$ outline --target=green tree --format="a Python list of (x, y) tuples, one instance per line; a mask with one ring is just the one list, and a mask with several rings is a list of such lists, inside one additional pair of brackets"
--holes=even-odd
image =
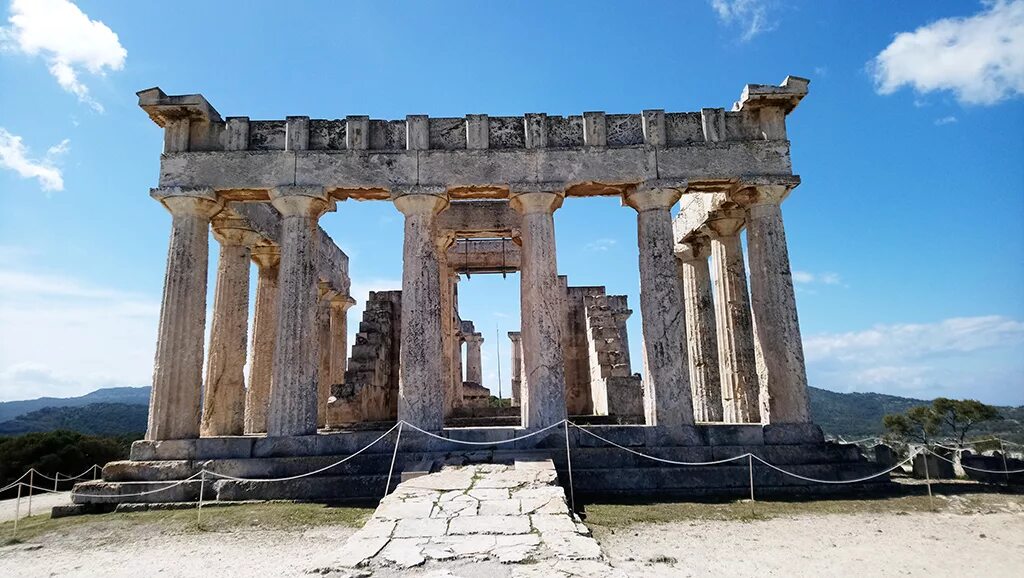
[(984, 422), (1002, 419), (998, 409), (975, 400), (954, 400), (940, 397), (934, 400), (932, 406), (933, 412), (940, 421), (944, 429), (948, 430), (956, 441), (959, 447), (963, 447), (967, 434), (975, 425)]
[(941, 419), (930, 406), (916, 406), (901, 414), (888, 414), (883, 417), (883, 425), (888, 432), (903, 441), (910, 441), (929, 444), (935, 436), (939, 433), (941, 425)]

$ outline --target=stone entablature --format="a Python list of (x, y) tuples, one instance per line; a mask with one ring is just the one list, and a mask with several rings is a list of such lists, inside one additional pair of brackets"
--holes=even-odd
[(415, 186), (444, 186), (451, 198), (501, 198), (507, 196), (510, 183), (559, 183), (569, 196), (618, 195), (633, 186), (652, 179), (700, 181), (742, 176), (786, 175), (792, 173), (784, 117), (806, 93), (808, 80), (788, 76), (781, 86), (749, 85), (731, 111), (710, 108), (697, 112), (669, 113), (652, 109), (639, 114), (585, 113), (581, 116), (559, 117), (536, 114), (514, 117), (431, 118), (413, 114), (403, 121), (381, 121), (352, 115), (344, 120), (311, 120), (307, 117), (290, 117), (283, 121), (251, 121), (243, 116), (223, 119), (201, 95), (168, 96), (156, 87), (139, 93), (141, 107), (165, 130), (165, 149), (161, 164), (160, 186), (209, 186), (230, 199), (265, 199), (269, 188), (285, 185), (323, 186), (332, 198), (384, 199), (395, 195), (395, 190)]

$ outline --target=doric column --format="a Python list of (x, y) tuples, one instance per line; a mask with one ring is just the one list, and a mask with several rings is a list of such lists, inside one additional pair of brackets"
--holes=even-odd
[(508, 332), (508, 336), (512, 342), (511, 353), (511, 393), (512, 407), (520, 407), (522, 378), (522, 357), (521, 336), (520, 332)]
[(637, 211), (639, 256), (641, 316), (646, 366), (649, 377), (644, 383), (646, 421), (648, 425), (669, 426), (692, 424), (694, 420), (689, 380), (687, 352), (684, 346), (685, 316), (681, 289), (675, 260), (672, 223), (670, 209), (673, 203), (679, 199), (680, 193), (677, 189), (645, 186), (626, 194), (623, 201)]
[(750, 278), (755, 337), (759, 352), (758, 373), (764, 381), (761, 385), (766, 398), (761, 403), (763, 423), (807, 423), (811, 421), (809, 408), (806, 371), (788, 251), (780, 204), (788, 193), (790, 186), (766, 185), (742, 191), (750, 197), (745, 203), (747, 214), (747, 236), (751, 274)]
[(458, 286), (460, 275), (452, 271), (450, 277), (451, 281), (452, 303), (451, 357), (452, 373), (449, 381), (455, 398), (456, 406), (460, 407), (464, 405), (463, 386), (463, 371), (462, 348), (463, 337), (461, 331), (461, 324), (458, 312)]
[(151, 196), (161, 202), (172, 215), (171, 231), (157, 341), (146, 440), (192, 439), (199, 436), (207, 282), (209, 219), (223, 208), (212, 189), (152, 189)]
[(315, 326), (317, 345), (317, 428), (324, 428), (327, 423), (327, 403), (331, 395), (332, 362), (331, 303), (337, 293), (333, 291), (328, 283), (322, 281), (318, 282), (318, 299), (316, 311)]
[(710, 253), (710, 244), (706, 238), (698, 238), (679, 245), (676, 254), (679, 260), (686, 316), (686, 346), (688, 351), (690, 378), (695, 419), (701, 422), (720, 422), (723, 418), (723, 412), (714, 309), (708, 260)]
[(527, 395), (521, 398), (523, 425), (528, 428), (541, 428), (563, 420), (566, 416), (564, 360), (561, 334), (565, 323), (557, 269), (553, 212), (562, 204), (562, 194), (534, 188), (518, 191), (513, 188), (511, 205), (521, 216), (521, 317), (526, 389)]
[(245, 395), (244, 366), (246, 362), (249, 303), (249, 288), (251, 249), (261, 238), (244, 220), (234, 217), (224, 217), (213, 220), (213, 232), (220, 245), (213, 312), (203, 400), (203, 409), (200, 433), (204, 436), (221, 436), (240, 435), (244, 433)]
[(711, 251), (715, 274), (715, 318), (717, 326), (717, 341), (723, 405), (723, 421), (731, 423), (753, 423), (760, 422), (758, 385), (755, 361), (752, 322), (743, 254), (739, 233), (743, 225), (742, 212), (732, 211), (714, 215), (707, 225), (707, 231), (711, 237)]
[[(451, 277), (447, 256), (449, 248), (454, 241), (454, 234), (439, 233), (435, 239), (437, 253), (439, 277), (439, 308), (442, 345), (442, 351), (451, 352), (454, 330), (453, 299)], [(450, 416), (455, 407), (461, 406), (461, 384), (457, 389), (455, 383), (447, 377), (444, 381), (443, 397), (444, 403), (444, 416)], [(453, 358), (449, 355), (442, 355), (441, 364), (442, 375), (450, 377), (453, 373)]]
[(400, 362), (401, 374), (399, 392), (398, 417), (428, 431), (439, 431), (443, 428), (445, 380), (442, 361), (443, 355), (440, 298), (440, 275), (437, 251), (434, 240), (435, 216), (448, 203), (440, 191), (420, 192), (419, 188), (395, 198), (394, 204), (405, 216), (403, 259), (403, 278), (401, 308), (401, 342)]
[(350, 296), (346, 295), (335, 295), (330, 302), (330, 372), (329, 385), (341, 384), (345, 382), (345, 372), (347, 368), (348, 345), (347, 340), (348, 327), (347, 322), (347, 311), (355, 304), (355, 300)]
[(467, 347), (466, 362), (466, 381), (482, 385), (482, 373), (481, 350), (484, 339), (480, 333), (472, 333), (464, 336)]
[(319, 341), (316, 329), (316, 317), (318, 301), (317, 258), (317, 221), (322, 214), (334, 206), (321, 187), (287, 186), (271, 189), (270, 195), (273, 205), (281, 214), (281, 258), (279, 280), (280, 288), (273, 377), (267, 423), (269, 436), (290, 436), (316, 434), (318, 407), (318, 355)]
[(252, 249), (252, 258), (258, 267), (258, 274), (255, 301), (251, 347), (252, 352), (248, 384), (246, 392), (245, 425), (245, 434), (265, 433), (267, 429), (267, 416), (273, 373), (277, 325), (279, 290), (278, 277), (280, 261), (280, 250), (277, 246), (263, 245)]

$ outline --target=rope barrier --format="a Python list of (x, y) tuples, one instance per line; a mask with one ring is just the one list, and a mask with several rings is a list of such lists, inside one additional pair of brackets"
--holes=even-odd
[(511, 443), (532, 437), (556, 427), (560, 426), (569, 420), (562, 420), (538, 430), (525, 435), (505, 440), (478, 442), (448, 438), (433, 433), (422, 429), (408, 422), (402, 421), (405, 425), (417, 431), (430, 437), (444, 441), (457, 443), (465, 445), (482, 446), (498, 445)]
[(748, 454), (744, 454), (725, 459), (706, 462), (689, 462), (672, 460), (649, 455), (618, 444), (587, 430), (572, 422), (567, 422), (579, 430), (608, 444), (639, 456), (656, 461), (673, 465), (692, 466), (715, 465), (739, 460), (747, 457)]
[[(963, 465), (961, 462), (960, 466), (966, 470), (969, 470), (993, 474), (1013, 474), (1024, 473), (1024, 469), (1012, 470), (990, 470)], [(928, 449), (928, 453), (951, 464), (956, 465), (954, 461), (947, 458)]]
[(913, 460), (919, 452), (915, 451), (911, 456), (899, 463), (888, 469), (873, 475), (851, 480), (823, 480), (800, 475), (783, 469), (770, 463), (755, 455), (749, 454), (755, 459), (765, 465), (782, 473), (792, 477), (811, 482), (827, 484), (849, 484), (858, 483), (879, 477), (890, 473), (900, 467)]

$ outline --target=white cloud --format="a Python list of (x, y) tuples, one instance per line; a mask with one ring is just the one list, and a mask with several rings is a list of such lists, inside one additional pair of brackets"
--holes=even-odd
[(47, 61), (49, 72), (65, 90), (75, 95), (98, 112), (103, 112), (103, 107), (90, 96), (88, 87), (79, 79), (83, 70), (100, 76), (108, 70), (115, 71), (122, 70), (127, 53), (114, 32), (101, 21), (92, 20), (69, 0), (13, 0), (10, 7), (9, 28), (3, 30), (2, 38), (7, 48), (29, 55), (40, 55)]
[(747, 42), (759, 34), (773, 30), (777, 25), (769, 19), (769, 4), (764, 0), (711, 0), (712, 7), (721, 21), (728, 25), (737, 24), (743, 29), (742, 40)]
[(853, 391), (875, 391), (900, 395), (913, 394), (929, 397), (942, 396), (987, 398), (994, 403), (1022, 403), (1024, 364), (1019, 352), (1024, 343), (1024, 322), (1001, 316), (979, 316), (946, 319), (935, 323), (878, 325), (864, 331), (811, 335), (804, 339), (804, 348), (811, 384), (838, 390)]
[(814, 284), (837, 285), (841, 284), (841, 277), (836, 273), (831, 272), (817, 273), (796, 270), (792, 272), (793, 281), (798, 284)]
[(608, 251), (617, 244), (617, 240), (610, 238), (600, 238), (588, 243), (583, 248), (588, 251), (596, 251), (601, 252)]
[(995, 0), (986, 3), (979, 13), (969, 17), (941, 19), (910, 32), (900, 33), (872, 62), (877, 91), (881, 94), (890, 94), (905, 86), (911, 86), (919, 93), (951, 90), (962, 104), (992, 104), (1024, 93), (1024, 0)]
[(939, 118), (934, 121), (935, 126), (941, 126), (951, 124), (958, 122), (957, 117), (951, 115)]
[(148, 297), (108, 287), (93, 286), (71, 277), (30, 272), (19, 266), (26, 252), (5, 246), (4, 251), (12, 258), (0, 262), (0, 400), (25, 399), (49, 395), (56, 396), (80, 395), (101, 387), (146, 385), (150, 383), (159, 312), (159, 302)]
[(0, 167), (12, 170), (23, 178), (34, 178), (38, 180), (41, 187), (44, 191), (61, 191), (65, 187), (61, 170), (56, 164), (57, 158), (69, 151), (69, 140), (65, 139), (58, 144), (50, 148), (43, 159), (32, 159), (20, 136), (15, 135), (0, 126)]

